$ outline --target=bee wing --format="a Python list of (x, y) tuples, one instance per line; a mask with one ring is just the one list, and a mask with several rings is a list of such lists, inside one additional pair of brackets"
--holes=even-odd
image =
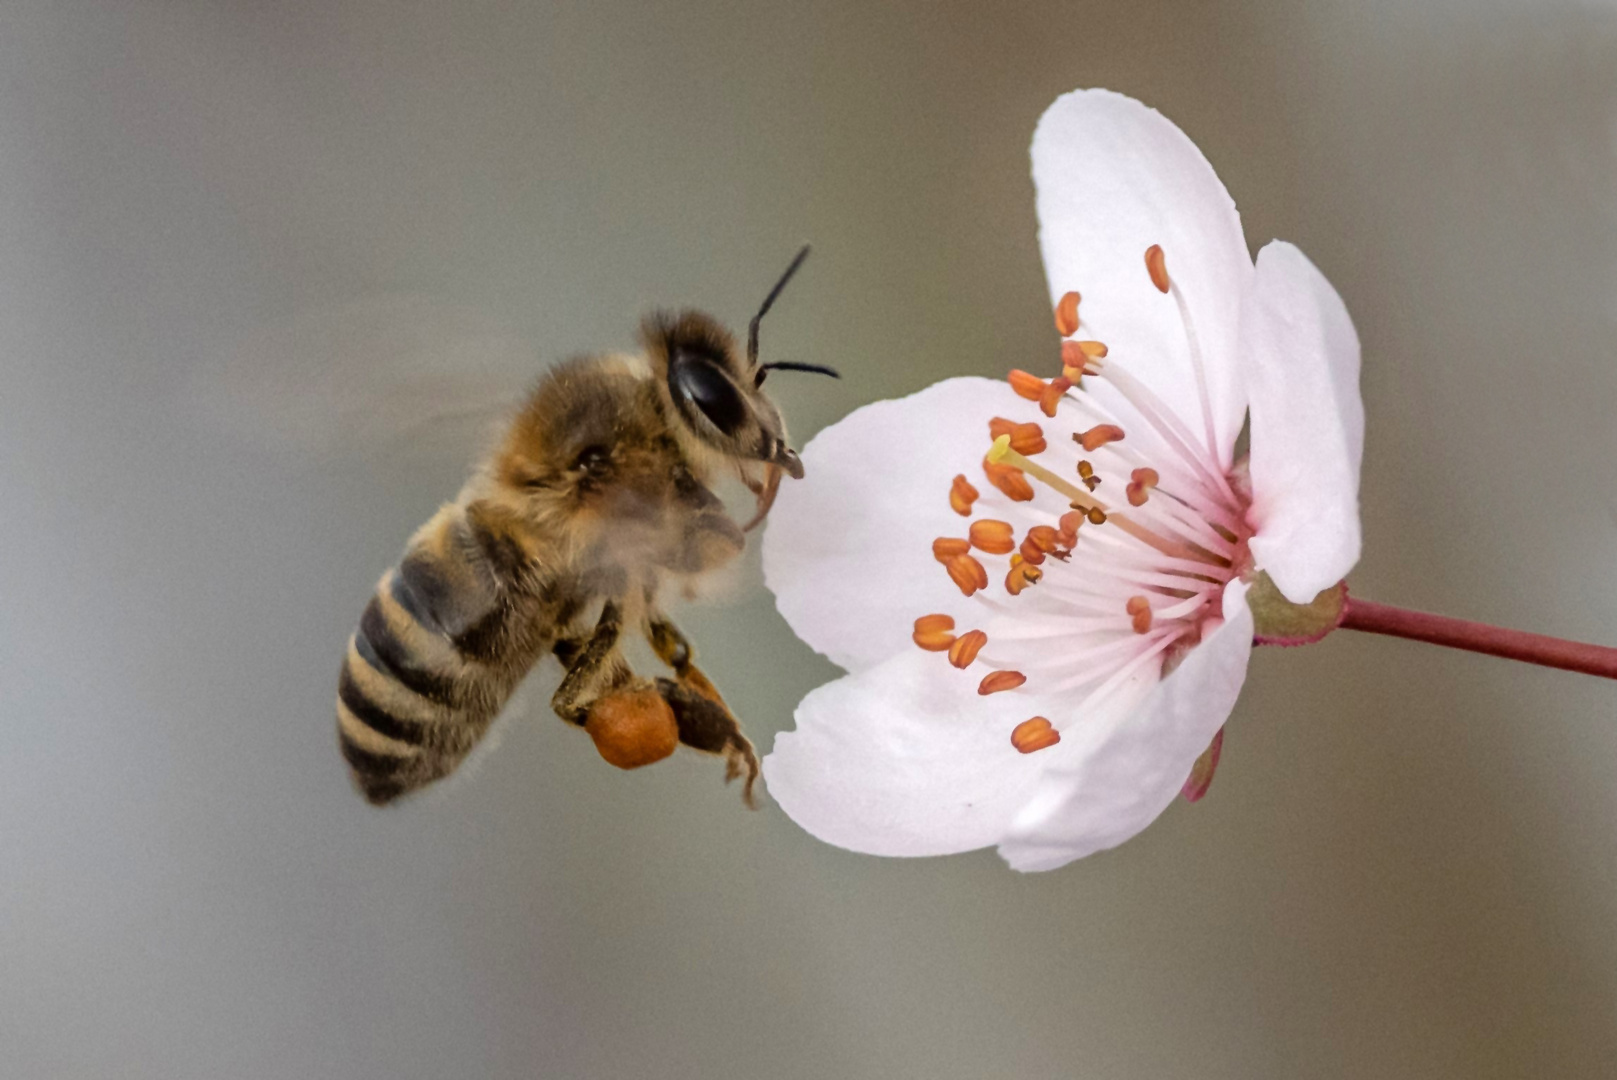
[(266, 327), (219, 356), (206, 358), (189, 372), (183, 391), (199, 420), (266, 449), (323, 454), (338, 452), (396, 452), (400, 447), (452, 451), (468, 456), (483, 448), (493, 424), (515, 407), (538, 370), (533, 348), (484, 311), (416, 294), (384, 294), (306, 312), (285, 323)]

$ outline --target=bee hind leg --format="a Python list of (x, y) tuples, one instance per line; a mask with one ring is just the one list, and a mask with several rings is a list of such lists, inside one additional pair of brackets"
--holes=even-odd
[(743, 777), (743, 800), (749, 808), (756, 808), (754, 788), (760, 769), (755, 750), (715, 686), (693, 663), (693, 650), (689, 642), (669, 619), (658, 616), (647, 621), (647, 638), (656, 655), (675, 672), (676, 679), (659, 678), (656, 686), (672, 710), (679, 729), (679, 740), (692, 748), (722, 756), (726, 762), (726, 783)]
[(609, 687), (623, 682), (630, 676), (617, 649), (622, 629), (622, 614), (618, 604), (609, 601), (605, 604), (593, 633), (586, 639), (565, 639), (556, 643), (553, 650), (566, 669), (566, 674), (552, 697), (552, 708), (562, 719), (580, 726), (586, 723), (590, 707), (605, 682)]

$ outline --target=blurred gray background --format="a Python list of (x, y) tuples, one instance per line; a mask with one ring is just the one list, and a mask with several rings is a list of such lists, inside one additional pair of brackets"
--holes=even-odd
[[(351, 792), (333, 743), (332, 698), (340, 651), (378, 574), (464, 473), (467, 453), (422, 432), (378, 449), (368, 406), (417, 375), (516, 368), (523, 377), (571, 351), (625, 345), (647, 305), (697, 303), (741, 323), (799, 241), (818, 251), (766, 327), (774, 356), (841, 365), (845, 381), (779, 379), (799, 442), (859, 404), (955, 375), (1043, 362), (1054, 348), (1034, 230), (1026, 145), (1043, 106), (1075, 85), (1108, 85), (1158, 106), (1199, 142), (1242, 208), (1249, 241), (1295, 240), (1339, 286), (1364, 339), (1366, 554), (1352, 584), (1364, 596), (1617, 644), (1617, 357), (1617, 11), (1605, 4), (1318, 2), (983, 4), (5, 2), (0, 26), (0, 1075), (23, 1078), (742, 1077), (1601, 1077), (1617, 1071), (1617, 686), (1346, 632), (1313, 649), (1257, 654), (1212, 793), (1120, 849), (1043, 876), (1016, 876), (992, 854), (889, 862), (820, 846), (771, 806), (746, 814), (712, 761), (685, 755), (637, 775), (618, 774), (543, 709), (514, 723), (473, 776), (392, 813), (370, 810)], [(711, 672), (766, 749), (802, 694), (834, 675), (777, 617), (751, 562), (730, 602), (684, 614)]]

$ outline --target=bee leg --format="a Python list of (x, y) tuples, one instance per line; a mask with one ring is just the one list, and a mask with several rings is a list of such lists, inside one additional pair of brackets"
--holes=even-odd
[(715, 686), (693, 663), (693, 650), (689, 642), (669, 619), (658, 616), (647, 622), (647, 638), (657, 656), (674, 670), (677, 680), (657, 679), (658, 689), (672, 709), (679, 728), (680, 741), (698, 750), (722, 755), (726, 761), (726, 783), (744, 775), (743, 798), (749, 807), (756, 808), (753, 789), (760, 770), (755, 750)]
[(581, 726), (586, 722), (590, 703), (596, 695), (597, 684), (603, 672), (610, 673), (612, 682), (620, 682), (628, 675), (617, 652), (617, 645), (622, 629), (622, 613), (616, 602), (608, 601), (604, 606), (594, 631), (587, 640), (562, 640), (552, 649), (568, 670), (552, 698), (552, 709), (563, 719)]

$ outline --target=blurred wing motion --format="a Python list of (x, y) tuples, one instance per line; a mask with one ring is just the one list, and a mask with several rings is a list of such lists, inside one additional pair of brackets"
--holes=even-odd
[(468, 458), (485, 449), (495, 425), (519, 403), (541, 369), (535, 349), (483, 311), (423, 296), (388, 294), (308, 312), (288, 323), (262, 330), (225, 354), (204, 359), (189, 373), (184, 392), (201, 420), (263, 449), (319, 454), (392, 452), (406, 446)]

